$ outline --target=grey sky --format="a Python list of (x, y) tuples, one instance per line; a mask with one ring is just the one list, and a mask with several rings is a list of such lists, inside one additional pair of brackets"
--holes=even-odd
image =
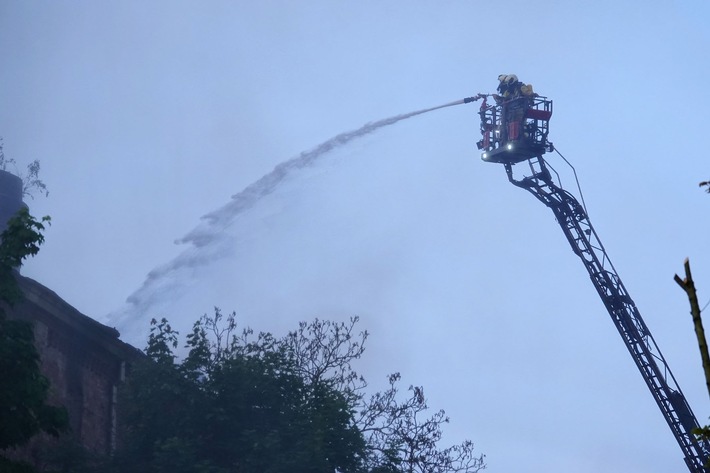
[[(710, 173), (704, 145), (710, 97), (707, 91), (710, 7), (702, 1), (598, 2), (449, 1), (435, 2), (325, 1), (199, 2), (5, 1), (0, 1), (0, 131), (7, 155), (22, 163), (38, 158), (51, 196), (29, 201), (33, 214), (53, 216), (42, 253), (23, 270), (93, 318), (106, 321), (145, 280), (148, 273), (191, 248), (172, 243), (200, 225), (200, 217), (226, 205), (233, 196), (283, 162), (343, 132), (380, 119), (493, 90), (499, 73), (514, 73), (556, 102), (550, 139), (577, 168), (592, 221), (701, 423), (710, 413), (686, 299), (671, 278), (689, 255), (703, 304), (710, 299), (710, 255), (707, 244), (709, 198), (696, 187)], [(586, 275), (547, 208), (507, 182), (502, 167), (479, 161), (477, 104), (442, 109), (394, 125), (340, 149), (284, 181), (278, 189), (239, 217), (208, 250), (220, 256), (213, 263), (180, 274), (182, 286), (120, 328), (138, 346), (151, 317), (166, 315), (182, 328), (216, 304), (257, 329), (280, 331), (295, 327), (299, 319), (359, 316), (372, 335), (362, 368), (374, 386), (383, 385), (386, 372), (401, 370), (405, 384), (423, 384), (433, 408), (445, 408), (451, 417), (448, 441), (471, 438), (487, 457), (490, 472), (683, 472), (682, 455)], [(563, 174), (563, 185), (573, 188), (569, 174)]]

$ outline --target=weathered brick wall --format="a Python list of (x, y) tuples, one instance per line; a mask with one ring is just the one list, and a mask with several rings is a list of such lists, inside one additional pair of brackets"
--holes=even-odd
[(8, 312), (11, 317), (30, 321), (34, 324), (35, 342), (40, 354), (43, 372), (51, 382), (50, 403), (67, 407), (73, 437), (89, 451), (100, 454), (110, 453), (115, 442), (115, 407), (114, 390), (122, 381), (122, 374), (125, 370), (125, 363), (130, 363), (142, 355), (139, 351), (118, 339), (118, 332), (81, 314), (49, 289), (30, 279), (21, 277), (20, 282), (26, 299)]
[(82, 337), (65, 324), (52, 323), (48, 326), (44, 322), (36, 321), (35, 326), (36, 343), (40, 352), (43, 373), (49, 378), (52, 384), (52, 403), (64, 405), (69, 411), (72, 431), (85, 447), (92, 451), (106, 453), (110, 452), (111, 438), (112, 388), (120, 383), (120, 361), (111, 356), (99, 345)]

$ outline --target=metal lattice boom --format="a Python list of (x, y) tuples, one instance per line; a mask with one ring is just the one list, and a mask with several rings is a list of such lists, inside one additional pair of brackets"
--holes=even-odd
[(527, 160), (532, 174), (519, 180), (513, 176), (513, 164), (505, 164), (506, 172), (511, 183), (528, 191), (552, 210), (574, 252), (582, 260), (594, 286), (608, 311), (623, 340), (682, 450), (691, 473), (702, 473), (706, 471), (703, 466), (707, 460), (707, 446), (699, 444), (691, 431), (699, 425), (661, 352), (611, 262), (584, 209), (573, 195), (559, 187), (554, 183), (545, 160), (540, 156)]

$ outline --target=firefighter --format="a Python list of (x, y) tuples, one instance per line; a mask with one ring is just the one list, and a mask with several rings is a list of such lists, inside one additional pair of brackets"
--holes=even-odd
[(519, 81), (516, 75), (512, 74), (508, 75), (502, 74), (498, 76), (499, 84), (497, 88), (498, 94), (494, 94), (494, 97), (497, 103), (500, 103), (522, 95), (522, 89), (525, 85)]
[(518, 80), (517, 76), (513, 74), (506, 77), (507, 87), (507, 96), (504, 97), (507, 99), (518, 98), (521, 94), (521, 89), (524, 84)]
[(506, 140), (517, 140), (521, 137), (525, 111), (528, 105), (523, 90), (526, 92), (531, 91), (531, 88), (519, 81), (516, 75), (512, 74), (511, 75), (499, 76), (499, 84), (498, 89), (501, 93), (501, 97), (498, 103), (504, 103), (505, 137)]

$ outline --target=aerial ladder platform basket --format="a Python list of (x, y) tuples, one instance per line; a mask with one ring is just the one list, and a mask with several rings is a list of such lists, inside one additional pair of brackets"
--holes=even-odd
[(482, 157), (483, 161), (507, 164), (517, 163), (553, 150), (552, 144), (548, 142), (549, 124), (552, 113), (552, 101), (540, 96), (530, 97), (521, 96), (498, 104), (488, 105), (485, 99), (480, 108), (482, 138), (477, 144), (478, 148), (483, 151)]

